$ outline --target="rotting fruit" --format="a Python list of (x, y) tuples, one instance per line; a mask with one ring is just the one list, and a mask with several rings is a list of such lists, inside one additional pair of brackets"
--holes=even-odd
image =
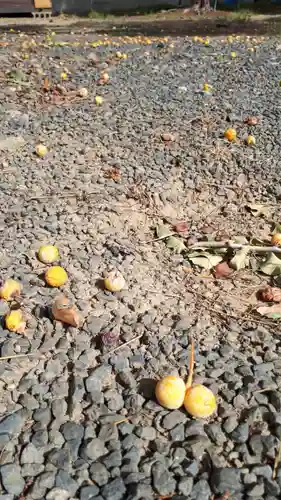
[(124, 278), (122, 274), (117, 270), (112, 270), (114, 271), (109, 272), (105, 279), (104, 280), (104, 285), (106, 289), (112, 292), (116, 292), (120, 291), (124, 288), (126, 283)]
[(13, 332), (20, 333), (24, 333), (25, 328), (26, 324), (24, 320), (22, 311), (19, 309), (15, 310), (13, 310), (8, 313), (5, 317), (5, 325), (8, 330)]
[(13, 300), (13, 298), (19, 296), (21, 292), (21, 284), (15, 280), (11, 279), (7, 279), (1, 287), (0, 290), (0, 297), (8, 301)]
[(237, 136), (236, 130), (233, 128), (227, 128), (224, 133), (224, 137), (229, 141), (231, 142), (236, 140)]
[(275, 246), (280, 246), (281, 244), (281, 233), (276, 232), (276, 233), (273, 234), (271, 239), (271, 243)]
[(44, 245), (39, 248), (38, 253), (38, 258), (41, 262), (46, 264), (50, 264), (56, 261), (59, 257), (59, 253), (58, 248), (52, 245)]

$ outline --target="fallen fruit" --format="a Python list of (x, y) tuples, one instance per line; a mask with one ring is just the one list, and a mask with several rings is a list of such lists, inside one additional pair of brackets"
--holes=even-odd
[(250, 145), (254, 145), (256, 144), (256, 140), (254, 136), (253, 135), (249, 135), (246, 140), (247, 144)]
[(59, 295), (61, 296), (56, 297), (53, 303), (52, 308), (52, 314), (55, 319), (63, 323), (70, 325), (74, 327), (80, 327), (82, 320), (82, 318), (76, 309), (73, 303), (70, 298), (69, 298), (64, 295)]
[(1, 287), (0, 290), (0, 297), (8, 301), (13, 300), (13, 298), (19, 296), (21, 292), (22, 287), (21, 287), (20, 283), (15, 280), (11, 279), (7, 279)]
[(48, 152), (48, 151), (47, 147), (41, 144), (38, 144), (36, 147), (36, 154), (40, 157), (44, 157)]
[(280, 233), (277, 232), (272, 235), (271, 243), (275, 246), (280, 246), (281, 244), (281, 233)]
[(120, 59), (123, 57), (123, 54), (119, 51), (116, 52), (116, 57)]
[(100, 96), (96, 96), (95, 99), (95, 101), (97, 105), (101, 105), (103, 102), (103, 98)]
[(281, 289), (274, 287), (268, 286), (258, 292), (258, 295), (261, 299), (262, 300), (266, 302), (281, 302)]
[(119, 339), (119, 332), (116, 330), (112, 330), (110, 331), (102, 332), (101, 337), (101, 339), (103, 346), (107, 347), (116, 345)]
[(18, 310), (13, 310), (5, 316), (5, 325), (8, 330), (14, 332), (20, 333), (24, 333), (26, 325), (26, 323), (23, 318), (23, 314), (21, 310), (17, 309)]
[(44, 245), (39, 248), (38, 253), (38, 258), (42, 263), (46, 264), (50, 264), (58, 260), (59, 256), (59, 253), (58, 248), (52, 245)]
[(188, 230), (188, 224), (184, 221), (180, 221), (182, 222), (177, 222), (173, 227), (174, 231), (178, 233), (187, 232)]
[(215, 266), (215, 270), (214, 273), (216, 278), (225, 278), (231, 275), (234, 271), (228, 264), (226, 261), (223, 261)]
[(175, 140), (175, 136), (169, 133), (163, 133), (162, 136), (162, 140), (165, 142), (174, 142)]
[(88, 96), (88, 92), (87, 88), (80, 88), (78, 91), (78, 95), (83, 98), (87, 98)]
[(126, 283), (124, 278), (121, 273), (117, 270), (114, 270), (110, 272), (104, 280), (104, 285), (106, 289), (112, 292), (116, 292), (120, 291), (124, 288)]
[(101, 75), (101, 78), (105, 84), (106, 83), (109, 81), (109, 74), (107, 72), (103, 72)]
[(60, 75), (61, 80), (65, 81), (66, 79), (67, 81), (68, 76), (66, 72), (62, 72)]
[(231, 142), (236, 140), (237, 136), (236, 130), (233, 128), (227, 128), (224, 133), (224, 137), (229, 141)]
[(237, 53), (233, 51), (232, 53), (231, 51), (231, 57), (236, 58), (237, 57)]
[(203, 91), (206, 92), (210, 92), (211, 88), (211, 87), (208, 83), (204, 83), (203, 87)]
[(184, 381), (180, 377), (174, 376), (166, 376), (161, 380), (157, 383), (155, 391), (156, 398), (159, 404), (165, 408), (173, 410), (179, 408), (183, 405), (185, 397), (186, 387)]
[(196, 418), (206, 418), (210, 416), (215, 412), (217, 407), (216, 400), (215, 396), (210, 389), (200, 384), (195, 384), (186, 390), (184, 401), (184, 405), (187, 412), (191, 415)]
[(68, 278), (66, 271), (61, 267), (59, 266), (52, 266), (46, 271), (45, 275), (45, 279), (48, 285), (54, 287), (59, 287), (65, 284)]

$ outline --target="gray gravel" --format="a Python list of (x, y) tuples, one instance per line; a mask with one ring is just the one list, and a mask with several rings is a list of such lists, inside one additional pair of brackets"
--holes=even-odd
[[(240, 288), (240, 282), (204, 280), (195, 273), (190, 277), (183, 272), (184, 258), (171, 252), (162, 242), (143, 244), (153, 238), (155, 224), (162, 221), (188, 220), (190, 240), (208, 233), (209, 226), (230, 236), (238, 234), (263, 238), (270, 233), (270, 220), (252, 217), (243, 207), (250, 202), (278, 204), (280, 197), (280, 103), (278, 39), (211, 40), (209, 45), (190, 39), (158, 40), (117, 39), (94, 48), (92, 35), (80, 34), (53, 37), (34, 36), (36, 46), (30, 46), (30, 37), (7, 34), (8, 47), (1, 47), (1, 121), (0, 155), (1, 169), (0, 260), (1, 278), (14, 277), (23, 282), (23, 307), (29, 319), (24, 337), (0, 327), (1, 356), (31, 353), (36, 355), (0, 362), (0, 478), (0, 500), (16, 500), (23, 492), (25, 500), (140, 500), (172, 495), (174, 499), (208, 500), (230, 493), (232, 500), (280, 498), (281, 490), (281, 468), (272, 480), (273, 466), (281, 441), (281, 347), (279, 329), (232, 312), (241, 306), (241, 298), (263, 281), (251, 270)], [(193, 421), (183, 410), (167, 411), (154, 401), (155, 381), (166, 374), (187, 375), (189, 334), (196, 339), (195, 380), (211, 388), (218, 397), (218, 413), (207, 421)], [(70, 279), (63, 289), (73, 299), (85, 320), (80, 330), (53, 322), (48, 309), (57, 291), (46, 286), (42, 277), (45, 268), (35, 257), (41, 243), (56, 243), (61, 253), (60, 264), (66, 268)], [(115, 295), (100, 289), (100, 281), (106, 271), (116, 266), (126, 278), (127, 287)], [(42, 75), (47, 75), (52, 83), (60, 83), (60, 72), (66, 67), (70, 74), (62, 89), (55, 96), (42, 89)], [(221, 136), (229, 125), (236, 127), (241, 143), (228, 145)], [(223, 318), (216, 316), (205, 300), (216, 297), (216, 306), (224, 305)], [(48, 147), (49, 154), (41, 160), (33, 153), (39, 141)], [(248, 115), (257, 115), (261, 121), (252, 131), (243, 122)], [(96, 84), (102, 70), (110, 72), (110, 83), (104, 87)], [(248, 133), (256, 135), (256, 148), (245, 147), (243, 140)], [(78, 87), (87, 87), (90, 97), (76, 100)], [(17, 81), (6, 81), (6, 72), (18, 68)], [(201, 92), (205, 80), (214, 87), (211, 96)], [(109, 179), (113, 168), (120, 169), (120, 180)], [(175, 141), (163, 142), (162, 134), (171, 133)], [(96, 94), (104, 96), (102, 107), (95, 104)], [(125, 52), (129, 58), (119, 60), (115, 51)], [(1, 316), (5, 315), (5, 304), (0, 303)]]

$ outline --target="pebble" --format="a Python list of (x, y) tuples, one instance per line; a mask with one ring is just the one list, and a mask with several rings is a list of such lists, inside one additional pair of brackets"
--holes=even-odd
[(19, 466), (15, 464), (7, 464), (5, 465), (1, 465), (0, 469), (1, 479), (3, 486), (7, 493), (14, 495), (20, 495), (23, 490), (25, 485), (25, 481), (21, 475), (21, 471)]

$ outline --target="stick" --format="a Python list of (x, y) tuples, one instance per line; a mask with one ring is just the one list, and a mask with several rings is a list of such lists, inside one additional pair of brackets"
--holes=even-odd
[(189, 389), (192, 385), (193, 376), (194, 366), (195, 350), (194, 341), (195, 340), (191, 339), (191, 349), (189, 365), (189, 373), (188, 378), (186, 384), (186, 389)]
[(106, 356), (115, 352), (123, 347), (128, 345), (134, 341), (139, 339), (144, 335), (143, 333), (126, 342), (109, 351), (104, 354)]
[(147, 241), (143, 241), (140, 243), (145, 243), (147, 244), (155, 242), (168, 238), (177, 234), (179, 233), (176, 232), (172, 232), (166, 235), (162, 236), (161, 236), (155, 239)]
[(36, 354), (37, 353), (26, 353), (28, 354), (23, 354), (15, 355), (0, 357), (0, 361), (11, 359), (19, 358), (23, 357), (32, 356)]
[(281, 253), (281, 247), (275, 246), (257, 246), (245, 244), (234, 243), (230, 241), (199, 241), (192, 245), (187, 247), (187, 250), (194, 250), (202, 248), (211, 249), (222, 248), (228, 249), (228, 248), (237, 250), (245, 248), (248, 248), (249, 251), (260, 252), (266, 252)]
[(281, 442), (280, 445), (274, 462), (274, 466), (272, 476), (273, 481), (276, 478), (277, 470), (281, 457)]

